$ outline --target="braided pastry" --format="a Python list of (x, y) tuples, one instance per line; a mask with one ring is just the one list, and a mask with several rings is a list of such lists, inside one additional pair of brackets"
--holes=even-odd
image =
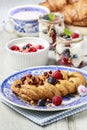
[[(57, 70), (56, 72), (48, 71), (50, 72), (44, 72), (44, 74), (37, 76), (32, 75), (30, 74), (23, 77), (22, 78), (15, 81), (13, 83), (11, 87), (11, 90), (19, 97), (20, 97), (26, 101), (30, 102), (31, 101), (38, 101), (40, 99), (51, 99), (55, 96), (57, 95), (62, 96), (64, 96), (68, 94), (74, 93), (78, 92), (77, 91), (78, 86), (82, 84), (82, 85), (86, 85), (86, 80), (84, 76), (79, 72), (68, 72), (64, 70)], [(57, 71), (59, 72), (59, 78), (56, 78), (55, 76)], [(51, 81), (50, 78), (51, 80), (54, 74), (55, 80), (53, 78), (53, 82), (48, 82)]]

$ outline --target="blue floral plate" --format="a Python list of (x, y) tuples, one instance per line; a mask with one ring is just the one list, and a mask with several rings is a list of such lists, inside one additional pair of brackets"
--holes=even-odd
[(2, 98), (3, 99), (7, 102), (15, 106), (26, 109), (30, 110), (45, 111), (56, 111), (68, 109), (80, 106), (87, 103), (87, 96), (80, 97), (79, 94), (75, 95), (68, 95), (64, 97), (63, 96), (63, 100), (62, 105), (58, 106), (52, 106), (54, 105), (42, 107), (40, 106), (35, 106), (28, 104), (28, 103), (21, 100), (12, 92), (10, 88), (12, 83), (14, 83), (12, 82), (22, 77), (27, 74), (29, 74), (29, 73), (34, 75), (38, 75), (46, 71), (54, 70), (58, 70), (59, 68), (59, 70), (74, 71), (78, 71), (82, 73), (86, 78), (87, 80), (87, 72), (80, 69), (73, 68), (69, 67), (59, 66), (38, 66), (40, 67), (35, 67), (29, 68), (25, 70), (23, 70), (14, 74), (10, 76), (6, 79), (3, 82), (0, 89), (0, 93)]

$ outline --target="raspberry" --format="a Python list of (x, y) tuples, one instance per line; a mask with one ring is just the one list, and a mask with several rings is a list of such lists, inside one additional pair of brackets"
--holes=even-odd
[(30, 47), (31, 46), (33, 45), (30, 43), (29, 42), (26, 46)]
[(78, 38), (79, 36), (79, 34), (77, 33), (73, 33), (72, 36), (73, 40), (74, 38)]
[(65, 56), (63, 56), (61, 60), (61, 63), (64, 64), (68, 64), (68, 62), (69, 58)]
[(57, 106), (61, 105), (62, 101), (62, 97), (60, 96), (54, 96), (52, 99), (52, 103), (56, 106)]
[(39, 49), (43, 49), (45, 48), (41, 45), (37, 45), (36, 48)]
[(14, 45), (10, 47), (11, 50), (16, 51), (20, 51), (20, 48), (16, 45)]
[(71, 61), (68, 57), (64, 56), (61, 58), (60, 64), (63, 65), (70, 66), (71, 67), (72, 66), (72, 62)]
[(63, 79), (63, 76), (61, 72), (59, 71), (61, 70), (59, 70), (55, 71), (52, 75), (55, 79)]
[(38, 50), (34, 47), (30, 47), (28, 52), (36, 52)]

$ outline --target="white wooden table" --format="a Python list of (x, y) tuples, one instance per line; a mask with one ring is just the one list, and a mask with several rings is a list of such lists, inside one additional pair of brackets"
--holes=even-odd
[[(27, 119), (11, 109), (6, 106), (0, 102), (0, 130), (32, 130), (38, 129), (37, 130), (69, 130), (87, 130), (87, 111), (85, 111), (70, 117), (54, 123), (45, 127), (44, 128), (37, 125)], [(0, 0), (0, 82), (1, 82), (10, 75), (17, 72), (9, 67), (9, 63), (7, 61), (5, 48), (5, 44), (10, 40), (17, 37), (15, 34), (10, 34), (4, 31), (1, 26), (2, 22), (3, 19), (7, 19), (7, 13), (9, 9), (17, 5), (30, 4), (38, 4), (38, 3), (43, 1), (41, 0), (14, 0)]]

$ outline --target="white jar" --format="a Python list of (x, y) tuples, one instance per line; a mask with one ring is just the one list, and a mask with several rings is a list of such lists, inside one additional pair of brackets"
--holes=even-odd
[(58, 36), (56, 47), (56, 52), (55, 50), (56, 56), (56, 63), (59, 65), (63, 65), (68, 66), (75, 67), (79, 68), (83, 66), (84, 62), (84, 50), (83, 37), (80, 33), (79, 36), (80, 37), (73, 39), (68, 39), (70, 38), (66, 39), (63, 38), (59, 37)]
[(62, 14), (58, 13), (51, 13), (56, 16), (56, 20), (51, 20), (47, 19), (47, 18), (49, 14), (41, 16), (39, 19), (39, 35), (42, 39), (43, 38), (48, 41), (51, 46), (51, 49), (53, 46), (53, 49), (56, 42), (57, 37), (59, 34), (64, 32), (65, 25), (64, 24), (64, 16)]

